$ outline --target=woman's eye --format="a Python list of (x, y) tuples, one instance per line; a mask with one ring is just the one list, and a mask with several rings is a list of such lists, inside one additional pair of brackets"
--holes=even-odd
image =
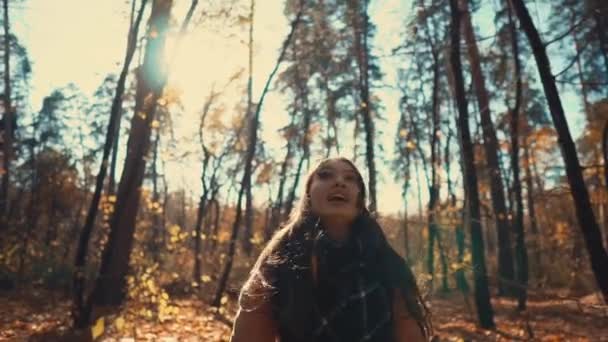
[(333, 175), (330, 172), (326, 171), (320, 171), (319, 173), (318, 171), (318, 175), (320, 179), (327, 179), (331, 177)]
[(354, 182), (356, 181), (356, 177), (353, 175), (347, 175), (346, 177), (345, 175), (345, 180), (349, 182)]

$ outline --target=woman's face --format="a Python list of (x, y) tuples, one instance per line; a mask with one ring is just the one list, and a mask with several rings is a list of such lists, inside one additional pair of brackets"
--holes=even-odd
[(339, 160), (329, 160), (321, 165), (312, 175), (309, 191), (311, 211), (326, 222), (346, 223), (350, 224), (360, 212), (360, 206), (359, 199), (361, 190), (359, 184), (359, 177), (357, 172), (349, 163)]

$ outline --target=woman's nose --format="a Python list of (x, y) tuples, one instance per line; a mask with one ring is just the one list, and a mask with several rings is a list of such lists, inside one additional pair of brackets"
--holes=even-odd
[(336, 178), (336, 182), (335, 180), (336, 185), (343, 186), (345, 186), (346, 182), (344, 178), (345, 177), (339, 176), (337, 177)]

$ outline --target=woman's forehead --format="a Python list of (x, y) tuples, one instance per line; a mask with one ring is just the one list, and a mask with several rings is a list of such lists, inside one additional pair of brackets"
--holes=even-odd
[(334, 160), (328, 160), (324, 162), (319, 165), (318, 170), (325, 169), (330, 169), (336, 171), (348, 172), (352, 172), (357, 173), (357, 170), (349, 163), (345, 161), (337, 159), (332, 159)]

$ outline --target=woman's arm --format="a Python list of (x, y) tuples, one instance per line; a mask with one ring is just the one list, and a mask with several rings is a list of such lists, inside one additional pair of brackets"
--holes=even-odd
[(275, 342), (278, 335), (278, 329), (277, 324), (273, 317), (270, 303), (265, 301), (255, 308), (251, 310), (245, 310), (241, 307), (237, 313), (234, 324), (230, 342)]
[(401, 291), (397, 289), (394, 291), (393, 302), (393, 318), (394, 328), (395, 342), (426, 342), (427, 340), (420, 325), (410, 314), (407, 310), (407, 307)]

